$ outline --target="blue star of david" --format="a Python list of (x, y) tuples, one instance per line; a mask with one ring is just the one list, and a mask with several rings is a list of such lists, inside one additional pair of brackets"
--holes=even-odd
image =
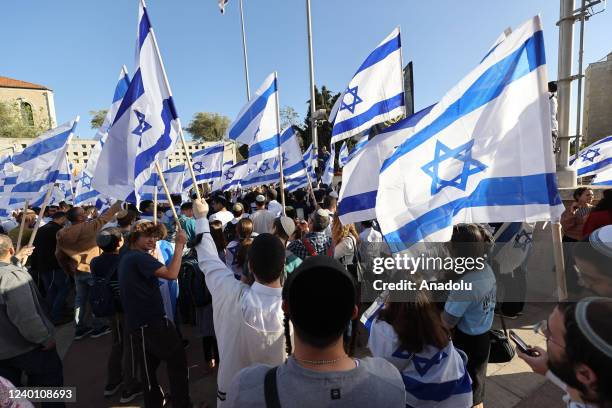
[[(345, 110), (349, 110), (353, 115), (356, 105), (364, 101), (358, 96), (358, 86), (351, 88), (347, 88), (343, 97), (340, 109), (340, 111)], [(347, 104), (346, 99), (347, 95), (352, 95), (352, 102)]]
[(193, 163), (193, 168), (195, 172), (201, 173), (204, 169), (203, 163), (201, 162), (197, 162)]
[[(450, 186), (457, 188), (465, 192), (469, 176), (485, 170), (487, 166), (472, 158), (472, 149), (474, 142), (473, 139), (468, 142), (454, 149), (448, 147), (438, 140), (436, 146), (434, 157), (432, 161), (421, 167), (424, 172), (432, 178), (431, 191), (432, 195), (436, 194), (444, 188)], [(450, 159), (454, 159), (463, 162), (463, 166), (461, 172), (456, 176), (450, 180), (446, 180), (439, 177), (439, 167), (441, 163)]]
[(142, 136), (142, 134), (151, 128), (151, 125), (147, 122), (145, 120), (145, 115), (140, 112), (136, 110), (134, 110), (134, 112), (139, 122), (137, 126), (132, 132), (132, 134), (134, 134), (138, 136)]
[(521, 230), (516, 236), (514, 240), (515, 241), (513, 245), (514, 248), (519, 248), (524, 251), (527, 247), (532, 241), (532, 233), (530, 233), (524, 230)]
[(91, 177), (87, 176), (88, 175), (83, 175), (80, 180), (82, 188), (87, 189), (91, 189)]
[(440, 364), (443, 359), (449, 356), (442, 351), (440, 351), (429, 359), (415, 355), (412, 360), (415, 368), (418, 373), (423, 377), (434, 365)]
[(59, 184), (58, 187), (61, 190), (59, 191), (66, 192), (66, 185), (64, 184)]
[(285, 164), (288, 160), (288, 156), (286, 152), (282, 152), (281, 159), (282, 157), (282, 163)]
[(232, 170), (228, 170), (225, 175), (226, 180), (231, 180), (234, 176), (234, 171)]
[(588, 161), (592, 163), (593, 162), (595, 157), (599, 156), (600, 154), (599, 152), (600, 148), (595, 148), (593, 149), (589, 149), (585, 152), (581, 153), (580, 156), (583, 160), (584, 161)]
[(404, 350), (400, 347), (392, 354), (392, 358), (393, 357), (401, 359), (410, 359), (412, 356), (414, 354), (408, 351)]
[(262, 163), (261, 167), (258, 170), (259, 173), (264, 174), (268, 171), (269, 171), (270, 167), (270, 166), (269, 162), (265, 161), (267, 162)]

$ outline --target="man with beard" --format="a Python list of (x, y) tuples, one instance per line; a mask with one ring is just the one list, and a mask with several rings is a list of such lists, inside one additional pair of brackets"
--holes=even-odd
[(577, 303), (559, 303), (547, 320), (538, 325), (539, 330), (546, 338), (547, 350), (536, 347), (530, 349), (530, 355), (518, 351), (518, 355), (538, 374), (544, 375), (568, 392), (564, 398), (570, 407), (574, 403), (587, 403), (589, 407), (607, 408), (612, 407), (612, 340), (612, 324), (609, 317), (612, 313), (612, 298), (592, 297), (583, 299)]

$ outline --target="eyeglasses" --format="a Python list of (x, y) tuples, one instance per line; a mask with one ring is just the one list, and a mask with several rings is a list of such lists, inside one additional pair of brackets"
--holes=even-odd
[(548, 343), (548, 341), (565, 350), (565, 346), (563, 346), (557, 342), (552, 339), (552, 334), (549, 329), (549, 327), (548, 320), (542, 320), (534, 325), (532, 329), (535, 333), (540, 335), (544, 337)]

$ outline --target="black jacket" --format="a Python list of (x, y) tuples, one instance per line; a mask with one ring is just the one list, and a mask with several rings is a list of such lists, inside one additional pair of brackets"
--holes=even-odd
[(57, 240), (56, 236), (58, 231), (63, 228), (62, 226), (50, 220), (50, 222), (39, 228), (38, 232), (34, 240), (33, 244), (35, 248), (31, 258), (31, 265), (33, 270), (40, 272), (49, 271), (60, 268), (55, 255)]

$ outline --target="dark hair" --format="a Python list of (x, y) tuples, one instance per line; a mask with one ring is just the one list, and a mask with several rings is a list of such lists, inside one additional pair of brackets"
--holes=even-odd
[(247, 264), (249, 250), (254, 240), (250, 238), (246, 238), (241, 241), (238, 246), (236, 253), (236, 263), (242, 270), (243, 276), (250, 277), (248, 269), (248, 262)]
[(140, 202), (139, 207), (140, 212), (145, 212), (148, 208), (154, 204), (155, 203), (151, 200), (144, 200)]
[(579, 199), (585, 191), (590, 190), (588, 187), (579, 187), (574, 190), (573, 195), (574, 200), (578, 201)]
[(253, 232), (253, 224), (252, 220), (247, 218), (244, 218), (239, 220), (236, 226), (236, 234), (238, 239), (245, 239), (250, 237)]
[(182, 204), (181, 203), (180, 209), (184, 211), (185, 210), (191, 210), (193, 207), (193, 203), (189, 201), (190, 202), (186, 202)]
[(557, 92), (557, 85), (556, 81), (551, 81), (549, 82), (548, 83), (548, 91), (552, 93)]
[(328, 195), (326, 195), (323, 200), (323, 202), (322, 207), (326, 209), (330, 209), (331, 207), (337, 203), (337, 199)]
[(453, 233), (450, 242), (448, 246), (451, 256), (456, 257), (476, 258), (485, 256), (489, 251), (493, 240), (489, 231), (479, 224), (458, 224), (453, 227)]
[(102, 231), (108, 236), (108, 243), (102, 246), (99, 246), (103, 252), (114, 252), (119, 246), (119, 244), (123, 236), (121, 230), (115, 227), (110, 227), (112, 228), (107, 228)]
[[(596, 395), (597, 401), (585, 401), (597, 403), (602, 408), (612, 407), (612, 371), (612, 359), (596, 348), (578, 326), (575, 313), (576, 303), (561, 303), (557, 306), (564, 316), (565, 330), (565, 352), (568, 362), (574, 366), (583, 363), (596, 373), (597, 379)], [(586, 316), (588, 322), (594, 332), (608, 345), (612, 344), (612, 326), (608, 317), (612, 314), (612, 303), (607, 299), (603, 301), (599, 300), (592, 301), (588, 306)], [(585, 387), (577, 381), (573, 384), (567, 384), (580, 390), (584, 393)]]
[(371, 220), (361, 221), (361, 226), (365, 228), (369, 228), (373, 227), (373, 221)]
[(210, 223), (210, 233), (216, 246), (217, 251), (221, 251), (225, 249), (227, 245), (223, 231), (223, 224), (220, 220), (215, 220)]
[(66, 212), (66, 216), (69, 221), (72, 222), (76, 221), (79, 209), (83, 209), (80, 207), (72, 207)]
[(442, 349), (448, 345), (450, 335), (449, 331), (442, 323), (440, 315), (435, 304), (431, 301), (427, 292), (419, 291), (414, 294), (414, 299), (409, 302), (389, 302), (379, 314), (379, 319), (384, 321), (391, 325), (398, 337), (402, 349), (414, 353), (418, 353), (422, 351), (425, 346), (430, 345)]
[[(325, 348), (340, 338), (350, 323), (357, 300), (356, 290), (354, 280), (338, 260), (325, 256), (314, 256), (306, 259), (294, 272), (290, 274), (283, 288), (283, 298), (288, 304), (288, 313), (296, 334), (302, 342), (317, 348)], [(286, 332), (286, 342), (290, 344), (290, 339)]]
[(152, 222), (142, 222), (134, 225), (130, 234), (129, 239), (129, 243), (130, 247), (134, 245), (140, 237), (144, 236), (147, 237), (154, 237), (159, 240), (164, 239), (167, 234), (167, 230), (164, 224), (160, 223), (156, 225)]
[(285, 261), (285, 247), (279, 238), (269, 233), (263, 233), (254, 238), (253, 242), (248, 252), (248, 259), (250, 268), (258, 281), (262, 283), (270, 283), (278, 279), (281, 275), (284, 269)]
[(127, 210), (124, 216), (122, 217), (117, 216), (117, 223), (119, 227), (124, 228), (131, 225), (134, 220), (138, 217), (138, 215), (135, 211), (131, 210)]
[(612, 211), (612, 189), (607, 189), (602, 192), (602, 196), (603, 196), (599, 201), (593, 210), (594, 211)]
[(66, 217), (66, 213), (61, 211), (56, 211), (51, 217), (52, 220), (55, 220), (64, 217)]
[(179, 194), (171, 194), (171, 200), (173, 205), (180, 205), (182, 201), (182, 196)]

